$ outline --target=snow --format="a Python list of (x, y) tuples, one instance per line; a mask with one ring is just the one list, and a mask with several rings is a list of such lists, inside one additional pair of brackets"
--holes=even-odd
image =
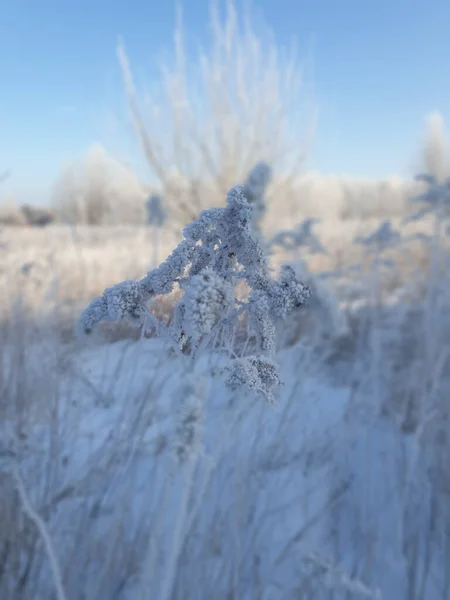
[[(99, 577), (110, 535), (120, 527), (121, 557), (132, 547), (144, 555), (156, 525), (160, 528), (159, 550), (170, 549), (170, 524), (176, 517), (182, 491), (183, 467), (175, 461), (176, 426), (185, 399), (184, 392), (189, 377), (205, 381), (204, 416), (204, 444), (196, 464), (192, 497), (189, 501), (193, 535), (188, 538), (189, 555), (183, 552), (181, 577), (192, 585), (197, 571), (207, 568), (209, 585), (225, 576), (226, 570), (239, 562), (240, 598), (253, 597), (251, 581), (256, 551), (259, 557), (260, 586), (269, 591), (268, 597), (277, 597), (277, 580), (283, 581), (287, 591), (295, 582), (296, 564), (302, 547), (306, 551), (312, 539), (318, 544), (320, 539), (320, 520), (285, 558), (283, 548), (326, 503), (329, 490), (329, 463), (339, 424), (344, 415), (348, 399), (348, 390), (329, 387), (305, 376), (303, 381), (294, 381), (289, 376), (298, 357), (295, 352), (287, 353), (283, 361), (283, 375), (286, 381), (278, 408), (273, 409), (263, 401), (228, 393), (222, 381), (204, 375), (207, 363), (200, 361), (192, 373), (182, 357), (169, 357), (161, 341), (144, 339), (133, 343), (123, 341), (110, 345), (93, 345), (78, 352), (65, 382), (66, 394), (60, 401), (65, 410), (58, 433), (61, 455), (68, 457), (65, 468), (60, 470), (54, 496), (60, 497), (49, 523), (62, 564), (75, 549), (70, 534), (88, 527), (82, 539), (77, 541), (75, 564), (71, 563), (71, 570), (84, 569), (84, 581), (78, 583), (89, 597), (107, 597), (124, 572), (121, 568), (111, 580)], [(39, 455), (34, 454), (23, 461), (22, 468), (29, 486), (33, 480), (39, 488)], [(43, 446), (44, 430), (35, 428), (36, 439), (29, 443)], [(219, 544), (218, 556), (207, 550), (207, 544)], [(122, 597), (135, 597), (135, 582), (131, 581), (129, 594)], [(153, 591), (157, 594), (158, 580), (156, 576), (149, 585)], [(197, 498), (195, 491), (203, 488), (205, 496)], [(99, 544), (103, 549), (97, 560), (95, 548)], [(99, 596), (91, 595), (96, 588)]]
[[(394, 600), (407, 598), (422, 585), (426, 598), (441, 598), (445, 583), (445, 539), (435, 542), (426, 578), (426, 546), (423, 538), (437, 509), (428, 475), (434, 454), (422, 452), (418, 435), (400, 434), (396, 424), (379, 413), (362, 386), (356, 392), (350, 381), (358, 366), (343, 363), (335, 368), (348, 371), (348, 377), (330, 377), (305, 342), (277, 353), (283, 383), (276, 407), (241, 391), (232, 394), (219, 376), (209, 354), (192, 363), (188, 357), (169, 352), (166, 342), (156, 339), (125, 340), (105, 345), (95, 338), (89, 343), (72, 347), (60, 382), (59, 417), (53, 424), (44, 417), (35, 426), (19, 465), (33, 502), (44, 513), (64, 574), (69, 597), (137, 599), (145, 583), (145, 597), (159, 598), (174, 548), (178, 548), (175, 576), (176, 598), (227, 598), (231, 589), (239, 599), (322, 598), (360, 597)], [(44, 553), (33, 597), (48, 598), (52, 585)], [(27, 347), (31, 363), (41, 361), (43, 344), (39, 341)], [(43, 484), (43, 475), (56, 446), (58, 465), (51, 463), (51, 488)], [(194, 432), (181, 432), (192, 409), (198, 416)], [(45, 345), (47, 369), (62, 349)], [(192, 443), (181, 461), (176, 447)], [(413, 563), (410, 554), (415, 547), (425, 544)], [(412, 579), (411, 564), (416, 564), (417, 580)], [(338, 386), (331, 381), (347, 379), (349, 384)], [(184, 519), (176, 527), (184, 505)]]

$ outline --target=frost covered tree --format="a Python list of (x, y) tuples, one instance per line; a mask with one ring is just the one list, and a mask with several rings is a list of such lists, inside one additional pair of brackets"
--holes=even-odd
[(252, 13), (239, 15), (232, 0), (221, 2), (211, 1), (210, 23), (205, 45), (193, 56), (186, 46), (181, 11), (174, 32), (174, 47), (162, 67), (152, 90), (140, 89), (134, 80), (132, 69), (123, 42), (117, 50), (132, 122), (152, 176), (157, 179), (168, 204), (171, 218), (185, 223), (198, 216), (201, 210), (211, 206), (211, 198), (223, 198), (229, 188), (237, 182), (242, 182), (257, 161), (263, 160), (280, 174), (277, 181), (280, 197), (285, 198), (303, 164), (315, 127), (315, 111), (312, 97), (305, 85), (305, 68), (292, 48), (284, 48), (277, 43), (272, 33), (263, 27), (256, 28)]
[[(284, 265), (277, 281), (271, 276), (266, 257), (252, 230), (252, 209), (240, 185), (228, 191), (226, 207), (202, 211), (199, 218), (185, 227), (182, 240), (169, 257), (158, 267), (152, 270), (140, 281), (125, 281), (105, 290), (102, 296), (93, 300), (80, 317), (77, 328), (80, 333), (90, 333), (99, 322), (125, 320), (132, 324), (154, 329), (157, 335), (163, 336), (179, 351), (195, 358), (201, 350), (208, 349), (228, 352), (229, 362), (223, 372), (230, 387), (243, 386), (262, 394), (269, 400), (273, 400), (273, 389), (279, 382), (274, 356), (276, 347), (275, 324), (305, 304), (310, 295), (309, 288), (297, 280), (291, 267)], [(184, 293), (175, 308), (170, 324), (163, 324), (148, 309), (148, 302), (156, 296), (170, 293), (177, 284)], [(247, 315), (248, 338), (254, 340), (250, 356), (234, 346), (235, 334), (243, 314)], [(238, 300), (234, 289), (241, 282), (245, 282), (250, 290), (247, 300)]]
[(57, 215), (60, 220), (74, 224), (92, 225), (141, 224), (145, 222), (145, 210), (144, 206), (145, 192), (143, 184), (132, 170), (113, 157), (100, 144), (93, 144), (84, 155), (65, 166), (54, 186), (53, 192), (52, 203)]

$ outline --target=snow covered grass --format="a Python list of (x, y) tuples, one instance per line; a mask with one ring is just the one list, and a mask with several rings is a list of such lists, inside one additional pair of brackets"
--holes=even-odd
[[(318, 599), (381, 598), (389, 600), (449, 599), (450, 582), (446, 567), (450, 554), (448, 466), (449, 451), (448, 419), (450, 312), (446, 246), (433, 242), (417, 272), (399, 249), (392, 264), (386, 226), (378, 228), (376, 235), (356, 224), (340, 236), (347, 245), (345, 268), (364, 255), (364, 269), (318, 280), (314, 289), (319, 300), (277, 327), (281, 386), (276, 409), (240, 389), (230, 390), (211, 368), (210, 352), (195, 359), (169, 350), (163, 340), (140, 337), (105, 344), (101, 337), (80, 341), (65, 338), (49, 316), (54, 306), (71, 299), (70, 317), (83, 302), (119, 280), (142, 277), (151, 262), (151, 239), (147, 230), (80, 230), (78, 240), (68, 243), (70, 231), (56, 228), (12, 236), (4, 229), (2, 258), (9, 267), (38, 256), (38, 242), (65, 251), (54, 255), (63, 296), (52, 296), (49, 273), (43, 270), (40, 296), (26, 279), (5, 279), (21, 293), (22, 303), (12, 303), (1, 326), (0, 369), (0, 598), (63, 598), (254, 599)], [(329, 254), (315, 263), (319, 271), (337, 254), (323, 232), (340, 237), (333, 224), (321, 224), (317, 234)], [(331, 333), (326, 320), (330, 308), (344, 312), (347, 328)], [(395, 293), (385, 294), (385, 278), (399, 280)], [(303, 253), (292, 256), (306, 275)], [(44, 315), (39, 309), (48, 297), (54, 301)], [(91, 276), (68, 279), (78, 268)], [(420, 223), (417, 230), (430, 231), (430, 223)], [(38, 241), (26, 247), (26, 234)], [(88, 280), (93, 287), (74, 284)], [(26, 293), (34, 310), (27, 309)], [(359, 235), (361, 244), (349, 243)]]
[[(277, 409), (239, 392), (230, 393), (219, 380), (205, 376), (205, 362), (188, 369), (183, 357), (171, 356), (157, 339), (74, 346), (23, 327), (20, 320), (11, 325), (3, 347), (1, 485), (1, 597), (48, 598), (54, 585), (42, 535), (26, 513), (17, 480), (19, 476), (33, 508), (41, 518), (52, 546), (67, 598), (160, 598), (173, 559), (171, 598), (347, 598), (420, 598), (422, 585), (426, 598), (446, 598), (446, 555), (448, 426), (440, 419), (436, 430), (407, 423), (409, 400), (429, 405), (432, 398), (444, 416), (448, 366), (437, 365), (429, 379), (435, 390), (428, 391), (419, 374), (424, 358), (408, 359), (398, 345), (406, 340), (390, 327), (400, 318), (392, 311), (380, 333), (385, 347), (391, 334), (392, 353), (379, 365), (373, 365), (373, 341), (360, 334), (350, 355), (316, 347), (307, 341), (277, 354), (284, 384)], [(421, 338), (418, 315), (409, 334), (415, 343)], [(192, 452), (193, 442), (201, 444)]]
[[(326, 466), (333, 439), (332, 428), (337, 426), (344, 411), (347, 391), (333, 392), (331, 407), (328, 386), (305, 381), (288, 381), (278, 412), (268, 411), (266, 405), (238, 394), (228, 395), (220, 383), (202, 379), (202, 364), (188, 374), (180, 358), (165, 356), (156, 340), (143, 340), (137, 344), (122, 342), (110, 346), (90, 347), (68, 358), (58, 393), (42, 398), (38, 416), (29, 414), (29, 407), (23, 407), (24, 430), (16, 442), (14, 462), (20, 465), (20, 473), (35, 509), (42, 515), (51, 538), (68, 598), (159, 597), (174, 548), (178, 553), (172, 598), (227, 597), (233, 592), (240, 597), (253, 597), (260, 590), (281, 597), (278, 591), (289, 573), (283, 594), (288, 596), (293, 584), (298, 551), (308, 552), (307, 539), (319, 543), (321, 523), (329, 503)], [(13, 491), (14, 482), (5, 458), (2, 512), (8, 526), (2, 526), (2, 597), (14, 597), (20, 588), (23, 597), (46, 597), (50, 592), (49, 563), (34, 527), (24, 515)], [(190, 398), (199, 393), (200, 419), (205, 434), (200, 453), (181, 458), (191, 438)], [(30, 370), (34, 360), (42, 370), (42, 341), (27, 346), (30, 384), (45, 377)], [(288, 374), (296, 357), (292, 355), (282, 369)], [(185, 517), (178, 530), (175, 525), (181, 510)], [(57, 371), (51, 363), (45, 373)], [(55, 391), (56, 382), (46, 388)], [(37, 401), (26, 394), (33, 406)], [(47, 354), (49, 363), (57, 359)], [(2, 439), (9, 439), (7, 430)]]

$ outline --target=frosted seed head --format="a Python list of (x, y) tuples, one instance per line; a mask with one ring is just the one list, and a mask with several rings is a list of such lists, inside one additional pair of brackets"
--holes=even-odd
[(227, 386), (232, 390), (246, 389), (251, 392), (262, 395), (269, 403), (274, 403), (274, 390), (281, 382), (278, 373), (276, 364), (266, 357), (251, 356), (238, 359), (232, 362), (226, 369), (227, 376), (226, 381)]
[(210, 333), (214, 327), (222, 319), (234, 308), (234, 288), (229, 283), (219, 276), (211, 269), (208, 268), (197, 275), (193, 276), (186, 287), (184, 299), (185, 311), (185, 330), (195, 343), (202, 337)]
[(274, 318), (283, 318), (296, 309), (306, 304), (311, 295), (311, 291), (309, 287), (297, 280), (294, 270), (289, 265), (282, 265), (280, 276), (278, 281), (272, 281), (268, 288), (267, 292), (271, 313)]
[(148, 297), (147, 293), (141, 284), (135, 281), (124, 281), (105, 290), (103, 296), (106, 302), (108, 320), (114, 321), (125, 320), (133, 324), (138, 325), (142, 319), (142, 314), (145, 309), (145, 303)]
[(78, 336), (89, 335), (97, 324), (106, 319), (107, 315), (107, 306), (106, 299), (102, 296), (94, 299), (86, 309), (81, 314), (75, 325), (75, 331)]
[(268, 298), (266, 294), (257, 290), (250, 295), (248, 306), (248, 323), (250, 331), (256, 338), (259, 350), (269, 355), (274, 355), (276, 348), (276, 334), (274, 325), (270, 315), (270, 306)]

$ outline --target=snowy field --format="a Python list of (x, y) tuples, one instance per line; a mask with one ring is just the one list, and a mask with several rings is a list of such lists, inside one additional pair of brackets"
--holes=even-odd
[[(445, 233), (436, 229), (430, 239), (410, 240), (415, 233), (433, 231), (433, 220), (406, 229), (404, 245), (394, 236), (368, 238), (381, 222), (323, 222), (314, 230), (328, 253), (308, 254), (308, 243), (272, 256), (271, 263), (307, 261), (300, 269), (312, 291), (311, 302), (277, 324), (277, 353), (281, 382), (275, 406), (241, 388), (230, 390), (218, 375), (221, 361), (210, 352), (193, 356), (178, 355), (163, 340), (120, 329), (111, 337), (111, 324), (87, 338), (77, 339), (72, 334), (75, 319), (92, 298), (117, 281), (142, 278), (155, 259), (151, 228), (73, 228), (57, 226), (42, 230), (5, 228), (0, 232), (2, 293), (0, 396), (0, 598), (209, 600), (334, 599), (438, 600), (450, 598), (450, 550), (448, 397), (450, 321)], [(156, 259), (165, 260), (181, 237), (161, 231)], [(162, 301), (162, 314), (173, 309)], [(353, 240), (366, 236), (363, 245)]]

